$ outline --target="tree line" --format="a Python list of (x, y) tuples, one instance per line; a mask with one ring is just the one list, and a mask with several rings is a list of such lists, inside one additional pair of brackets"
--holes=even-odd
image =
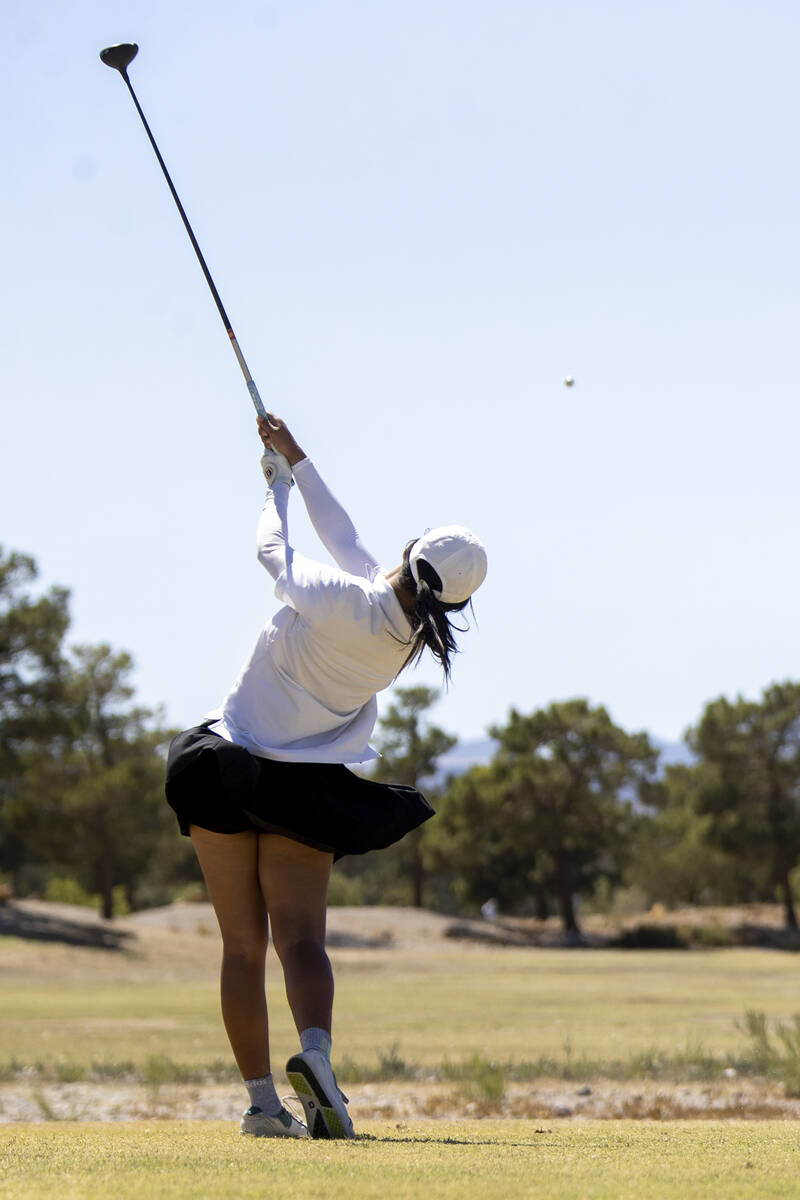
[[(579, 932), (581, 903), (600, 906), (621, 889), (634, 889), (646, 905), (721, 904), (780, 901), (788, 927), (797, 928), (795, 890), (800, 880), (800, 683), (788, 681), (769, 685), (758, 700), (718, 698), (710, 702), (685, 736), (692, 762), (661, 768), (657, 749), (646, 732), (629, 732), (614, 723), (604, 708), (577, 697), (525, 714), (512, 709), (505, 723), (489, 730), (496, 746), (490, 762), (450, 778), (438, 778), (438, 762), (458, 740), (428, 719), (439, 693), (427, 687), (398, 687), (379, 727), (376, 778), (423, 787), (437, 809), (437, 818), (382, 854), (342, 859), (332, 880), (332, 899), (343, 903), (404, 903), (454, 912), (477, 911), (490, 900), (501, 912), (560, 917), (567, 932)], [(37, 566), (29, 556), (0, 549), (0, 877), (16, 895), (97, 895), (107, 918), (119, 908), (167, 903), (201, 880), (189, 843), (181, 837), (163, 795), (164, 758), (171, 735), (162, 712), (135, 704), (131, 657), (104, 644), (67, 647), (69, 596), (62, 587), (36, 592)]]
[(134, 704), (131, 656), (105, 644), (65, 646), (69, 620), (69, 593), (59, 586), (34, 595), (37, 568), (31, 556), (0, 549), (0, 874), (16, 896), (49, 894), (56, 899), (98, 894), (103, 915), (110, 918), (121, 904), (131, 909), (171, 900), (176, 884), (196, 878), (190, 849), (174, 838), (174, 816), (165, 803), (163, 793), (164, 753), (174, 731), (166, 727), (162, 713)]

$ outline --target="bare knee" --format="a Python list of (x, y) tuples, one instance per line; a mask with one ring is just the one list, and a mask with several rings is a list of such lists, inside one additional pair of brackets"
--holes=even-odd
[(326, 957), (324, 934), (320, 935), (318, 931), (310, 929), (295, 929), (285, 930), (273, 930), (273, 941), (278, 957), (282, 964), (300, 959)]
[(265, 961), (267, 946), (267, 933), (265, 928), (263, 934), (254, 934), (249, 937), (239, 936), (223, 939), (223, 963), (227, 969), (237, 971), (247, 971), (257, 968), (262, 969)]

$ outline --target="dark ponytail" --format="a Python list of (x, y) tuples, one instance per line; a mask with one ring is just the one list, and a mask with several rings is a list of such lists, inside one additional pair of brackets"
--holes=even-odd
[[(448, 614), (462, 611), (471, 603), (470, 599), (454, 604), (447, 604), (438, 599), (434, 590), (442, 591), (442, 582), (438, 574), (428, 562), (421, 558), (417, 559), (416, 566), (419, 577), (419, 583), (414, 578), (408, 561), (410, 549), (418, 539), (412, 539), (405, 549), (401, 574), (398, 581), (401, 587), (415, 597), (415, 607), (408, 614), (412, 627), (409, 653), (401, 670), (417, 662), (427, 647), (442, 666), (446, 684), (450, 679), (453, 655), (459, 652)], [(465, 632), (465, 628), (455, 628), (460, 632)]]

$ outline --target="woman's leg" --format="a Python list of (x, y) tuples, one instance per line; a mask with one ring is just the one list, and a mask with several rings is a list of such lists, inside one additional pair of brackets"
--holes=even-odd
[(302, 1053), (291, 1056), (286, 1065), (287, 1077), (303, 1106), (308, 1130), (312, 1138), (351, 1138), (355, 1136), (345, 1097), (339, 1090), (329, 1059), (334, 985), (331, 966), (325, 950), (325, 925), (327, 890), (333, 857), (277, 835), (261, 835), (259, 839), (259, 872), (269, 915), (271, 935), (282, 964), (287, 997), (301, 1041)]
[(287, 998), (298, 1032), (313, 1028), (331, 1032), (334, 983), (330, 962), (325, 950), (325, 936), (327, 891), (333, 856), (278, 835), (260, 834), (258, 841), (258, 869), (263, 896), (268, 910), (272, 940), (283, 968)]
[(253, 831), (221, 835), (192, 824), (190, 833), (218, 921), (222, 937), (221, 994), (222, 1016), (236, 1062), (245, 1081), (270, 1075), (267, 1011), (265, 991), (265, 961), (268, 934), (264, 900), (260, 888), (258, 866), (259, 854), (258, 835)]

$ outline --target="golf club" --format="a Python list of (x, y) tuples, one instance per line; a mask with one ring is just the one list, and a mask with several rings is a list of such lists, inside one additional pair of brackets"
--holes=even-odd
[(257, 388), (248, 368), (218, 292), (166, 166), (128, 77), (127, 67), (139, 51), (136, 43), (111, 45), (100, 52), (101, 61), (106, 65), (119, 71), (129, 91), (164, 175), (208, 284), (246, 382), (252, 401), (259, 416), (265, 417), (266, 413)]

